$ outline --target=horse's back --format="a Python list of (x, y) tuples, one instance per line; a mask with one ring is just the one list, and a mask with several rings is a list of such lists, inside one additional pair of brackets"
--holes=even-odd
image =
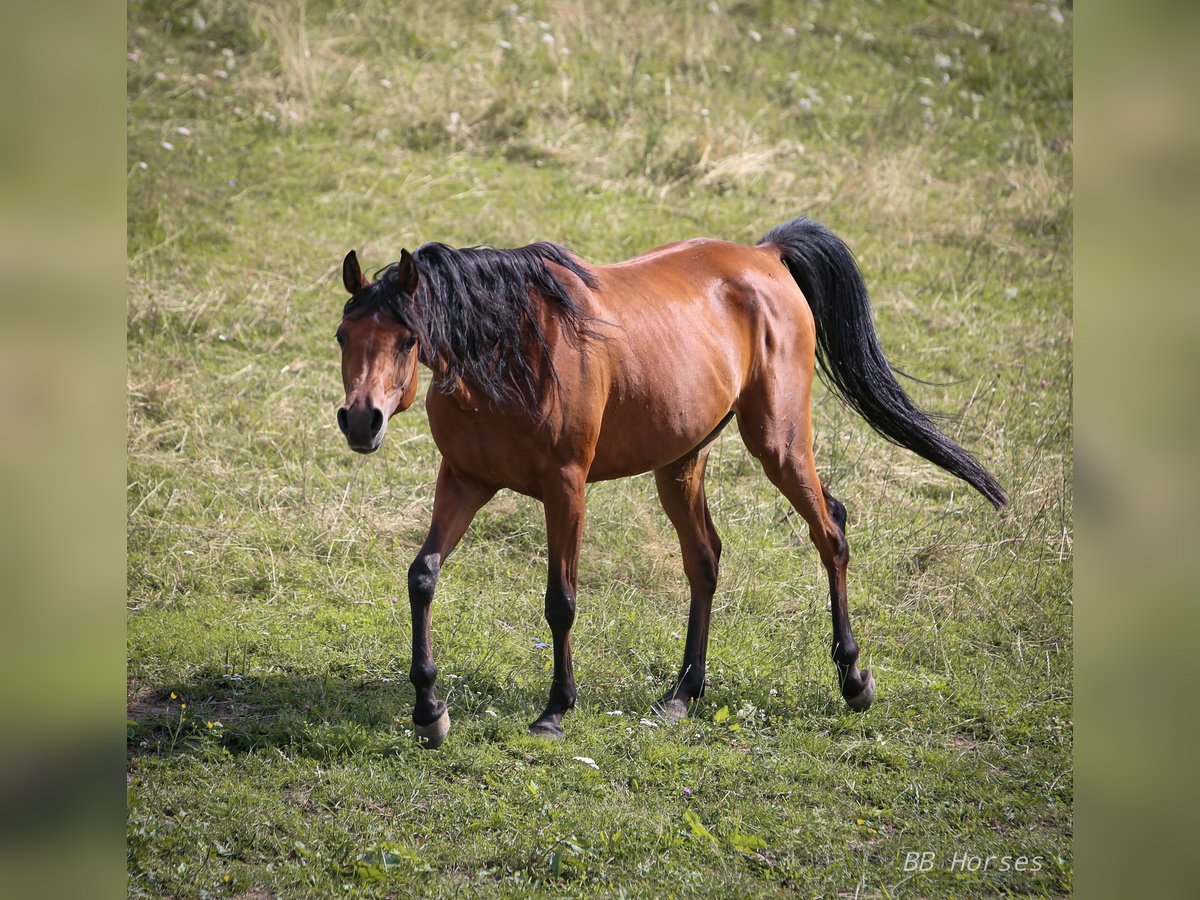
[[(592, 474), (594, 479), (618, 477), (660, 467), (687, 453), (727, 418), (746, 384), (776, 360), (807, 352), (811, 363), (812, 319), (803, 297), (777, 253), (770, 249), (714, 240), (696, 239), (662, 246), (626, 262), (594, 268), (599, 287), (592, 293), (592, 315), (609, 324), (603, 349), (596, 348), (605, 364), (595, 374), (598, 388), (607, 394)], [(802, 360), (795, 376), (805, 377)]]

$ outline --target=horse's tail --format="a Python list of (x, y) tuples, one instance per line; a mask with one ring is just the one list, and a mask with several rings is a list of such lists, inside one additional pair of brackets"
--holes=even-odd
[(995, 478), (968, 452), (940, 431), (899, 386), (875, 335), (867, 290), (853, 255), (842, 240), (817, 223), (801, 217), (770, 230), (759, 243), (773, 243), (809, 303), (815, 320), (817, 363), (824, 380), (836, 394), (887, 439), (910, 450), (967, 482), (999, 509), (1008, 504), (1008, 496)]

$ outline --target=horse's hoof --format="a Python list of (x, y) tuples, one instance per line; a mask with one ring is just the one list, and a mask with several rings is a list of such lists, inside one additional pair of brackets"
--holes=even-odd
[(565, 733), (560, 726), (550, 722), (537, 721), (529, 725), (528, 730), (530, 735), (552, 740), (560, 740), (565, 737)]
[(653, 708), (654, 712), (661, 717), (672, 723), (678, 722), (686, 718), (688, 714), (688, 703), (677, 697), (669, 700), (664, 699), (657, 702)]
[(427, 749), (433, 750), (441, 746), (445, 739), (450, 728), (450, 720), (448, 711), (444, 711), (440, 717), (431, 723), (424, 725), (414, 724), (414, 733), (418, 742)]
[(865, 682), (864, 687), (856, 694), (845, 698), (848, 705), (853, 711), (862, 712), (867, 710), (872, 704), (876, 694), (875, 679), (869, 670), (862, 670)]

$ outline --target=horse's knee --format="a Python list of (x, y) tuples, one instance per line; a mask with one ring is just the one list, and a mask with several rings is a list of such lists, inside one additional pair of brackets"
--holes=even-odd
[(417, 556), (408, 571), (408, 585), (410, 601), (427, 605), (432, 601), (440, 570), (440, 561), (433, 555)]
[(553, 587), (547, 589), (545, 597), (545, 616), (553, 634), (557, 634), (569, 631), (574, 622), (576, 610), (576, 599), (574, 593), (562, 587)]

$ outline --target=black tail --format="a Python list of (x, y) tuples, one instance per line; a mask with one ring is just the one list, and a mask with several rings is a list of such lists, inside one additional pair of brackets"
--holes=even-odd
[(772, 229), (760, 241), (778, 246), (781, 257), (808, 301), (815, 320), (817, 344), (816, 353), (820, 372), (830, 388), (885, 438), (912, 451), (970, 484), (999, 509), (1007, 505), (1008, 497), (998, 482), (973, 456), (941, 432), (899, 386), (875, 335), (868, 293), (854, 257), (845, 243), (819, 224), (801, 217)]

